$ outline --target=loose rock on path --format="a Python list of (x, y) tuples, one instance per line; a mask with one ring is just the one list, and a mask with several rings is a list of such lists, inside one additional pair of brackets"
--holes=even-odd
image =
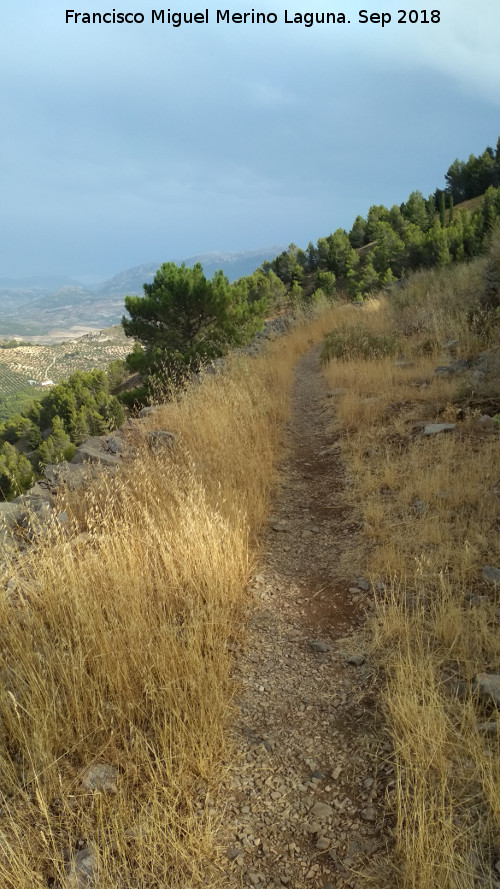
[(327, 401), (326, 385), (319, 371), (317, 346), (298, 363), (292, 413), (288, 431), (288, 455), (282, 468), (282, 484), (269, 517), (260, 564), (252, 584), (252, 604), (246, 648), (236, 654), (235, 678), (239, 685), (239, 718), (234, 732), (238, 756), (224, 787), (226, 868), (229, 886), (320, 888), (363, 886), (359, 872), (384, 846), (383, 799), (391, 774), (376, 707), (376, 680), (364, 647), (366, 614), (374, 606), (371, 586), (362, 575), (364, 546), (359, 519), (345, 496), (349, 483)]

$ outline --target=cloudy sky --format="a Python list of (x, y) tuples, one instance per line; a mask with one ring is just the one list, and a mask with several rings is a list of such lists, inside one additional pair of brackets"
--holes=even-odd
[[(0, 156), (2, 176), (0, 227), (0, 277), (60, 273), (91, 283), (129, 267), (153, 260), (165, 261), (212, 250), (237, 251), (293, 242), (303, 247), (341, 226), (349, 229), (355, 216), (374, 203), (399, 204), (416, 188), (426, 195), (444, 183), (443, 175), (455, 157), (463, 159), (495, 143), (500, 131), (500, 5), (497, 0), (432, 0), (427, 9), (440, 8), (440, 24), (397, 23), (398, 11), (413, 4), (385, 2), (367, 8), (369, 12), (389, 12), (393, 20), (387, 25), (359, 23), (359, 7), (350, 0), (333, 5), (268, 0), (254, 11), (276, 12), (278, 23), (263, 25), (216, 23), (216, 9), (252, 10), (238, 0), (231, 6), (208, 5), (209, 24), (172, 26), (151, 23), (151, 9), (169, 8), (145, 0), (114, 1), (116, 12), (143, 13), (144, 24), (65, 24), (68, 0), (3, 0), (0, 6)], [(344, 11), (351, 24), (303, 26), (284, 22), (285, 9), (291, 19), (296, 12)], [(74, 11), (110, 13), (114, 7), (97, 0), (84, 0)], [(185, 0), (171, 11), (204, 12), (206, 6)]]

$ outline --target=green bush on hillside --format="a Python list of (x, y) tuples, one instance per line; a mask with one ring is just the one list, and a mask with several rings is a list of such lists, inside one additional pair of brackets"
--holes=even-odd
[(6, 500), (10, 500), (22, 493), (35, 481), (35, 475), (33, 467), (25, 455), (21, 454), (12, 444), (5, 442), (0, 446), (0, 499)]
[[(118, 399), (110, 394), (110, 379), (103, 370), (95, 370), (90, 372), (77, 371), (68, 379), (55, 386), (39, 400), (32, 400), (22, 411), (0, 424), (0, 499), (9, 499), (27, 489), (34, 481), (35, 475), (44, 465), (72, 459), (77, 446), (90, 436), (103, 435), (119, 427), (125, 418), (124, 408)], [(113, 365), (111, 379), (117, 380), (123, 373), (123, 369)]]
[[(126, 335), (136, 338), (137, 343), (128, 359), (129, 368), (144, 374), (146, 381), (153, 376), (157, 387), (159, 376), (164, 376), (167, 387), (181, 384), (192, 372), (196, 372), (204, 365), (222, 356), (233, 346), (245, 344), (262, 327), (264, 314), (267, 307), (267, 296), (260, 288), (260, 282), (252, 275), (249, 282), (244, 279), (231, 285), (221, 270), (210, 279), (205, 278), (201, 264), (197, 263), (192, 269), (165, 262), (157, 272), (152, 284), (144, 284), (144, 296), (127, 296), (124, 304), (131, 318), (122, 317), (122, 324)], [(148, 393), (153, 398), (154, 392)]]
[(71, 442), (70, 436), (65, 432), (63, 422), (60, 417), (55, 416), (52, 421), (52, 431), (46, 440), (42, 442), (37, 451), (39, 461), (41, 466), (61, 462), (65, 460), (70, 461), (74, 456), (76, 449), (75, 444)]
[(69, 435), (71, 441), (78, 445), (89, 436), (105, 434), (119, 427), (124, 419), (124, 411), (119, 401), (109, 393), (109, 379), (103, 370), (94, 370), (90, 372), (77, 371), (64, 381), (53, 387), (41, 401), (33, 404), (28, 414), (29, 418), (44, 431), (50, 428), (55, 417), (60, 418), (65, 433)]
[[(336, 292), (345, 292), (353, 301), (373, 290), (388, 286), (396, 279), (403, 278), (413, 271), (464, 262), (485, 252), (496, 221), (500, 216), (500, 138), (495, 152), (489, 147), (478, 159), (471, 155), (467, 163), (454, 162), (446, 175), (447, 187), (445, 191), (439, 189), (426, 200), (419, 191), (413, 191), (406, 202), (388, 209), (382, 205), (371, 205), (366, 220), (358, 214), (350, 232), (339, 229), (325, 237), (319, 238), (316, 247), (310, 242), (305, 251), (292, 244), (271, 262), (264, 263), (260, 271), (266, 275), (274, 274), (286, 285), (289, 302), (296, 302), (296, 284), (303, 288), (305, 299), (318, 288), (331, 296), (332, 282), (321, 277), (329, 274), (335, 277), (333, 285)], [(473, 206), (459, 207), (457, 202), (482, 196)]]
[(397, 336), (389, 334), (377, 334), (361, 323), (352, 326), (344, 323), (327, 334), (324, 341), (320, 358), (324, 362), (334, 359), (345, 361), (360, 359), (378, 359), (393, 355), (397, 352), (399, 344)]
[(480, 296), (480, 303), (482, 308), (487, 311), (494, 310), (498, 315), (500, 312), (500, 227), (496, 232), (493, 240), (488, 263), (486, 268), (484, 286), (483, 291)]

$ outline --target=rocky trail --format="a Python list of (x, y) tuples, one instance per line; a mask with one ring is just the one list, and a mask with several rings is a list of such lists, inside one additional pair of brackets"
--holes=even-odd
[(298, 364), (281, 481), (263, 543), (260, 564), (253, 579), (248, 634), (244, 650), (237, 647), (235, 673), (239, 713), (234, 735), (238, 757), (225, 783), (225, 836), (228, 885), (235, 886), (329, 889), (366, 886), (365, 873), (385, 846), (383, 823), (385, 791), (392, 778), (389, 754), (377, 708), (376, 675), (365, 652), (366, 618), (373, 606), (373, 590), (362, 574), (364, 546), (359, 520), (346, 496), (350, 482), (342, 462), (325, 383), (320, 373), (316, 346)]

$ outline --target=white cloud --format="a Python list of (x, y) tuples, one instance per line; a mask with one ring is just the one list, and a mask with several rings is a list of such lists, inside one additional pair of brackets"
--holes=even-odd
[[(364, 49), (367, 54), (377, 57), (386, 67), (393, 65), (405, 69), (420, 69), (443, 74), (449, 79), (459, 85), (464, 94), (500, 105), (500, 71), (499, 56), (500, 34), (500, 5), (489, 0), (475, 0), (474, 4), (466, 0), (434, 0), (440, 12), (440, 24), (395, 24), (396, 10), (393, 11), (393, 23), (387, 27), (385, 38), (375, 34), (376, 39), (367, 40), (368, 32), (364, 33)], [(398, 6), (406, 6), (401, 2)]]

